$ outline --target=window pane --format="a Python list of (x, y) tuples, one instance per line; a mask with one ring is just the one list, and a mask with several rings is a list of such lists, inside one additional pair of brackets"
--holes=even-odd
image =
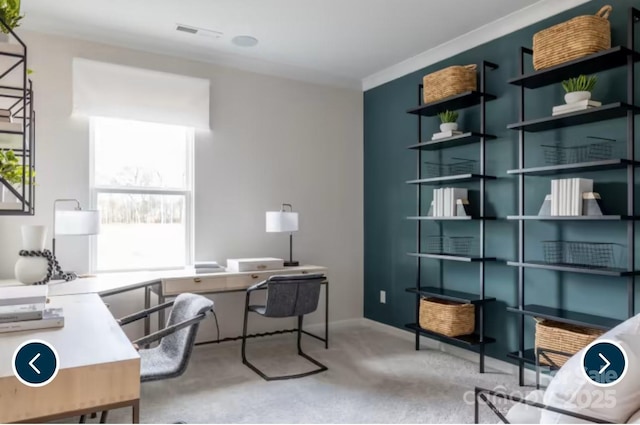
[(104, 118), (94, 118), (95, 172), (95, 186), (114, 186), (154, 188), (188, 188), (187, 172), (187, 143), (190, 130), (182, 127), (134, 121)]
[(102, 271), (113, 270), (130, 270), (135, 269), (181, 267), (185, 267), (187, 229), (185, 217), (185, 196), (175, 195), (124, 194), (98, 193), (98, 208), (101, 212), (101, 233), (97, 237), (97, 268)]

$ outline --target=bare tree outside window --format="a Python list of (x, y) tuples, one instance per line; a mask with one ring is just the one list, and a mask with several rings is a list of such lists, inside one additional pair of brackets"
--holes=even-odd
[(91, 125), (93, 144), (93, 197), (95, 205), (101, 212), (102, 222), (101, 234), (96, 238), (94, 253), (94, 269), (98, 271), (135, 270), (183, 267), (190, 262), (192, 194), (192, 151), (193, 129), (160, 124), (105, 118), (92, 118)]

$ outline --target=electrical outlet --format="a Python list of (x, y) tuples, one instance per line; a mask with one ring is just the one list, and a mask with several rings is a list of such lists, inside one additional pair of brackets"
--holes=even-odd
[(380, 292), (380, 303), (385, 304), (386, 304), (386, 291), (382, 290)]

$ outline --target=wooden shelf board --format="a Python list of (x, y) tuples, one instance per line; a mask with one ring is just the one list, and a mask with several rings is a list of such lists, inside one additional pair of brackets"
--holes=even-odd
[(617, 46), (610, 49), (606, 50), (578, 59), (539, 71), (523, 75), (509, 80), (510, 84), (521, 86), (531, 89), (538, 88), (561, 82), (578, 75), (589, 75), (623, 66), (627, 64), (628, 57), (632, 56), (635, 62), (640, 61), (640, 54), (622, 46)]
[(496, 100), (496, 96), (487, 93), (483, 93), (476, 91), (470, 91), (457, 95), (435, 102), (425, 104), (407, 111), (406, 113), (423, 116), (435, 116), (439, 113), (448, 110), (458, 110), (478, 105), (482, 102), (483, 96), (486, 101)]
[(625, 117), (630, 110), (635, 114), (640, 113), (640, 108), (621, 102), (617, 102), (596, 108), (564, 114), (558, 116), (541, 118), (508, 125), (508, 128), (514, 130), (523, 130), (529, 132), (537, 132), (563, 128), (578, 125)]
[(481, 343), (479, 335), (475, 334), (456, 337), (450, 337), (440, 334), (422, 329), (416, 324), (407, 324), (406, 327), (411, 330), (416, 331), (425, 336), (437, 339), (444, 341), (454, 342), (469, 346), (476, 346), (485, 345), (490, 343), (494, 343), (496, 340), (493, 338), (485, 336)]
[(531, 304), (532, 305), (525, 305), (522, 310), (516, 307), (507, 307), (507, 311), (514, 313), (519, 314), (553, 320), (559, 322), (580, 326), (582, 326), (604, 330), (608, 330), (622, 323), (622, 320), (615, 319), (594, 315), (576, 312), (557, 308), (553, 308), (544, 306)]
[(433, 287), (421, 287), (420, 289), (414, 288), (407, 288), (406, 291), (411, 293), (438, 298), (455, 302), (475, 304), (481, 304), (495, 301), (495, 298), (487, 297), (483, 299), (478, 295), (464, 292)]

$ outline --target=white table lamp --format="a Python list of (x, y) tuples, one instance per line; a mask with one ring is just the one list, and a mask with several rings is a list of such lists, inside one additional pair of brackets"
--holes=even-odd
[[(55, 258), (56, 251), (56, 236), (85, 236), (96, 235), (100, 233), (100, 211), (96, 210), (82, 210), (79, 201), (75, 199), (59, 199), (54, 201), (54, 211), (53, 232), (52, 251)], [(71, 202), (76, 204), (75, 209), (71, 210), (57, 210), (58, 203), (66, 203)]]
[[(293, 233), (294, 232), (299, 230), (299, 216), (297, 212), (292, 212), (292, 204), (282, 204), (281, 211), (270, 211), (266, 212), (266, 232), (275, 233), (283, 233), (287, 232), (291, 234), (289, 236), (290, 242), (290, 256), (289, 261), (285, 261), (284, 265), (287, 267), (294, 267), (299, 265), (299, 261), (293, 261), (292, 249)], [(291, 210), (289, 211), (284, 210), (287, 206)]]

